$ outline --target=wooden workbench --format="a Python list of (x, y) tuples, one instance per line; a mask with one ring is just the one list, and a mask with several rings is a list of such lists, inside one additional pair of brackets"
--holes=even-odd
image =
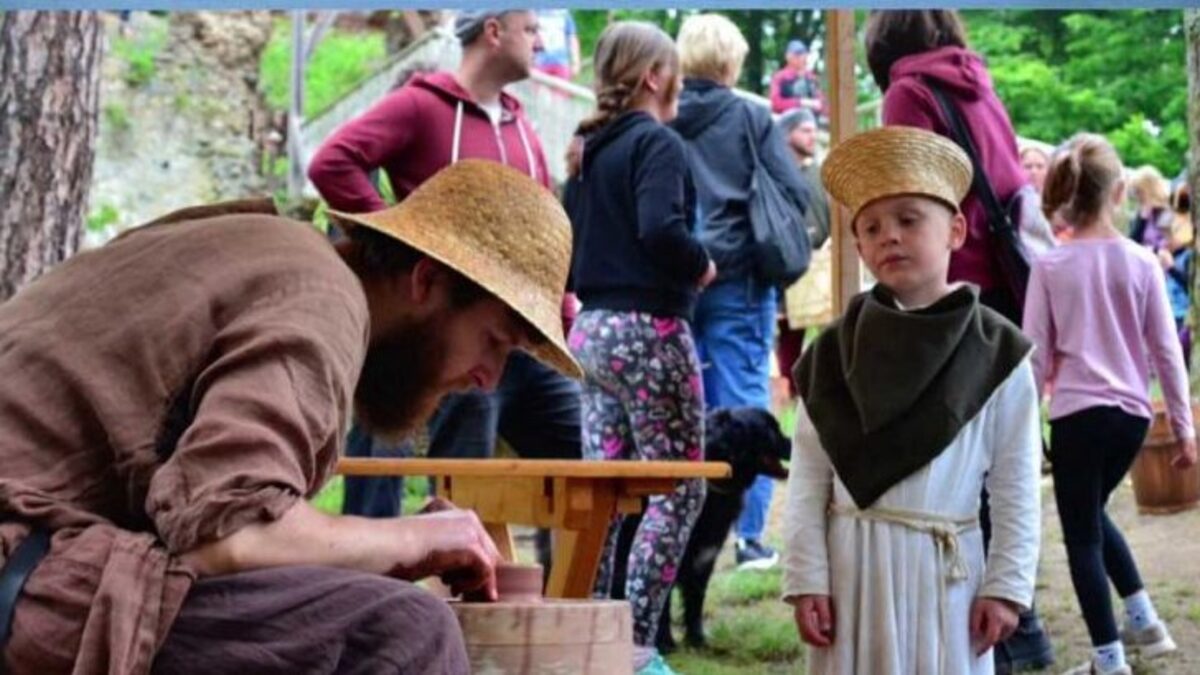
[(671, 492), (678, 481), (691, 478), (727, 478), (730, 474), (730, 465), (720, 462), (538, 460), (502, 459), (426, 459), (344, 458), (338, 462), (338, 474), (361, 476), (435, 476), (438, 480), (438, 493), (459, 507), (475, 510), (507, 560), (513, 560), (513, 545), (508, 525), (517, 524), (556, 529), (552, 569), (546, 592), (547, 597), (589, 598), (610, 524), (616, 515), (640, 512), (643, 497)]

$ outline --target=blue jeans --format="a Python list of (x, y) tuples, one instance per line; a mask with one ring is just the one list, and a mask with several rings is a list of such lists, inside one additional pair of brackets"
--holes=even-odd
[[(693, 326), (702, 367), (706, 402), (709, 408), (747, 406), (770, 410), (770, 359), (777, 307), (777, 290), (750, 277), (718, 281), (701, 294), (696, 310)], [(761, 539), (774, 488), (774, 480), (760, 475), (746, 494), (746, 500), (736, 527), (739, 538)]]
[[(484, 458), (493, 456), (497, 435), (502, 436), (520, 457), (530, 459), (581, 459), (581, 416), (579, 383), (542, 364), (524, 352), (512, 352), (497, 390), (490, 394), (477, 391), (447, 396), (429, 422), (430, 446), (428, 456), (438, 458)], [(399, 515), (402, 478), (355, 477), (346, 479), (343, 513), (379, 517)], [(390, 446), (372, 440), (355, 425), (347, 438), (346, 456), (402, 456), (412, 448)]]

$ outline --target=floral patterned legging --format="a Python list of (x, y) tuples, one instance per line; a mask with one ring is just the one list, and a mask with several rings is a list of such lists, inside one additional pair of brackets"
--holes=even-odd
[[(700, 368), (690, 327), (685, 319), (658, 317), (645, 313), (586, 309), (577, 317), (568, 339), (570, 348), (587, 374), (582, 388), (583, 452), (586, 459), (627, 459), (700, 461), (703, 457), (704, 403)], [(681, 481), (672, 494), (651, 497), (629, 553), (625, 595), (632, 605), (635, 644), (653, 647), (658, 624), (689, 537), (703, 504), (705, 487), (702, 479)], [(609, 597), (615, 546), (620, 524), (619, 517), (610, 527), (594, 590), (595, 597)]]

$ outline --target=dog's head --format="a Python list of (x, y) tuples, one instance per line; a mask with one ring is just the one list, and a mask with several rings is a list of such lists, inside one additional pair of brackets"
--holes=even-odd
[(709, 414), (706, 421), (706, 437), (705, 460), (728, 462), (732, 468), (732, 484), (740, 489), (748, 487), (759, 474), (785, 480), (788, 474), (782, 463), (790, 458), (790, 442), (782, 433), (777, 421), (769, 412), (757, 408), (740, 407), (716, 409)]

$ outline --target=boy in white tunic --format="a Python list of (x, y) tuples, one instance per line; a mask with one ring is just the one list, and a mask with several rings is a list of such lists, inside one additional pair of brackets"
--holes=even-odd
[[(1040, 446), (1037, 395), (1029, 362), (1030, 344), (1015, 326), (978, 302), (977, 288), (946, 282), (950, 253), (964, 243), (967, 225), (957, 206), (969, 188), (972, 172), (969, 159), (955, 144), (924, 130), (890, 126), (855, 136), (831, 151), (821, 175), (831, 194), (854, 213), (851, 226), (859, 253), (879, 284), (852, 300), (845, 314), (819, 337), (797, 363), (793, 375), (800, 394), (785, 517), (784, 600), (793, 605), (800, 636), (809, 646), (809, 672), (870, 675), (992, 674), (991, 647), (1015, 629), (1018, 611), (1032, 602), (1040, 535), (1038, 472)], [(986, 558), (977, 516), (982, 486), (991, 493), (992, 539)]]

